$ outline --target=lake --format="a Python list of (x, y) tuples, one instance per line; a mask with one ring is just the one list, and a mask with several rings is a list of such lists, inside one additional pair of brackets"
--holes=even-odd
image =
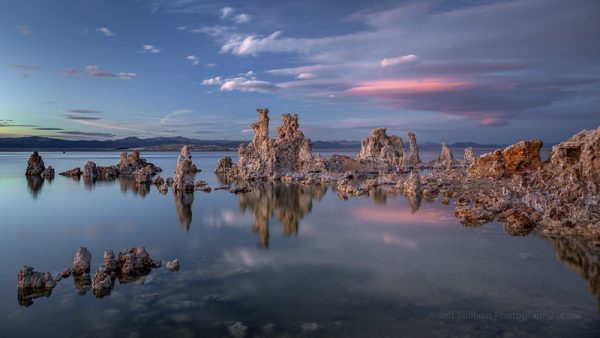
[[(170, 193), (162, 196), (155, 186), (141, 187), (124, 180), (91, 184), (57, 175), (53, 181), (29, 180), (23, 175), (30, 153), (0, 153), (0, 257), (0, 325), (3, 337), (43, 336), (54, 337), (153, 337), (243, 337), (361, 337), (434, 336), (521, 337), (525, 336), (600, 337), (600, 259), (588, 245), (577, 240), (545, 239), (535, 234), (523, 237), (510, 236), (498, 222), (476, 227), (464, 227), (454, 218), (452, 202), (448, 207), (438, 201), (417, 203), (400, 196), (379, 195), (342, 200), (331, 187), (257, 184), (249, 194), (234, 195), (225, 190), (197, 193), (183, 200)], [(152, 257), (163, 261), (163, 267), (133, 283), (117, 283), (109, 296), (99, 299), (90, 291), (80, 295), (72, 278), (61, 280), (48, 297), (35, 298), (29, 306), (19, 305), (15, 275), (24, 264), (55, 274), (71, 265), (76, 248), (86, 246), (92, 254), (92, 274), (100, 266), (104, 249), (120, 250), (143, 244)], [(102, 166), (118, 163), (119, 152), (41, 153), (46, 166), (52, 165), (57, 173), (93, 161)], [(193, 153), (194, 163), (204, 171), (195, 176), (213, 187), (220, 185), (212, 172), (218, 158), (234, 153)], [(162, 177), (174, 176), (177, 153), (142, 153), (142, 157), (163, 168)], [(179, 272), (167, 272), (165, 264), (176, 257), (182, 262)]]

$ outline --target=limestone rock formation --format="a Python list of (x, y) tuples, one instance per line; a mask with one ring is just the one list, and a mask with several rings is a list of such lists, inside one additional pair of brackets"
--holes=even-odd
[(152, 168), (148, 166), (144, 167), (142, 167), (138, 169), (135, 173), (134, 178), (135, 182), (139, 184), (147, 184), (152, 182), (152, 176), (154, 172)]
[(436, 160), (436, 164), (441, 166), (446, 169), (450, 169), (455, 165), (455, 161), (451, 149), (444, 143), (442, 143), (441, 153)]
[(42, 272), (35, 272), (33, 268), (28, 266), (25, 266), (19, 270), (17, 274), (17, 296), (19, 304), (23, 306), (29, 306), (33, 304), (33, 299), (38, 297), (49, 296), (56, 284), (50, 272), (40, 273)]
[(464, 159), (466, 163), (467, 167), (468, 166), (472, 164), (474, 160), (474, 156), (472, 147), (466, 147), (464, 151)]
[(179, 260), (177, 259), (175, 259), (171, 261), (168, 261), (166, 266), (168, 271), (173, 271), (171, 272), (178, 271), (180, 267), (180, 265)]
[(361, 141), (361, 149), (357, 156), (357, 160), (363, 164), (370, 167), (375, 171), (391, 171), (399, 168), (402, 164), (405, 157), (405, 153), (404, 144), (402, 138), (394, 135), (390, 136), (386, 135), (386, 128), (377, 128), (372, 130), (370, 135), (371, 136)]
[(135, 277), (149, 273), (152, 268), (157, 268), (161, 266), (161, 262), (157, 260), (152, 259), (143, 246), (140, 246), (124, 250), (119, 253), (117, 262), (120, 269), (120, 273), (121, 279), (135, 279)]
[(193, 164), (192, 159), (188, 146), (183, 146), (177, 161), (176, 174), (173, 183), (173, 187), (174, 191), (181, 191), (192, 192), (194, 189), (194, 176), (195, 172), (192, 168)]
[(320, 156), (312, 154), (312, 144), (310, 139), (305, 138), (303, 132), (299, 130), (298, 115), (282, 114), (282, 124), (277, 130), (275, 139), (269, 139), (269, 124), (268, 109), (256, 109), (259, 114), (259, 121), (251, 125), (254, 132), (253, 140), (246, 145), (242, 143), (238, 149), (239, 161), (237, 165), (233, 165), (227, 170), (228, 162), (224, 159), (220, 167), (228, 178), (233, 179), (278, 179), (289, 174), (300, 173), (318, 172), (325, 169), (326, 165), (324, 160)]
[(413, 166), (418, 164), (422, 162), (419, 155), (418, 148), (416, 140), (416, 136), (414, 133), (410, 132), (408, 133), (409, 143), (409, 152), (410, 150), (408, 164), (412, 165)]
[(25, 266), (19, 270), (17, 276), (17, 283), (18, 289), (51, 289), (55, 287), (55, 283), (51, 273), (47, 272), (43, 273), (34, 271), (33, 267)]
[(73, 177), (80, 177), (83, 173), (79, 167), (77, 167), (60, 173), (58, 174), (62, 176)]
[(217, 161), (217, 165), (215, 171), (215, 173), (220, 174), (225, 174), (230, 171), (233, 166), (233, 163), (231, 157), (225, 157)]
[(412, 171), (405, 185), (405, 194), (415, 196), (419, 195), (420, 191), (420, 184), (419, 175), (417, 171)]
[(73, 264), (73, 275), (79, 275), (86, 274), (90, 272), (90, 268), (91, 254), (86, 247), (80, 247), (76, 252), (74, 257)]
[(54, 178), (55, 174), (54, 168), (52, 166), (48, 166), (40, 175), (41, 177), (46, 179), (50, 179)]
[(95, 162), (89, 161), (84, 165), (83, 173), (83, 177), (93, 180), (99, 177), (99, 172)]
[(38, 153), (37, 151), (34, 151), (31, 155), (27, 163), (27, 167), (25, 173), (26, 176), (40, 176), (44, 171), (46, 169), (42, 158)]
[(474, 159), (473, 163), (469, 168), (469, 175), (473, 177), (488, 177), (497, 179), (504, 177), (509, 177), (515, 174), (521, 173), (527, 170), (537, 169), (541, 167), (540, 150), (543, 144), (542, 140), (532, 140), (528, 141), (521, 141), (508, 147), (503, 150), (497, 150), (491, 153), (488, 153)]
[(117, 276), (118, 270), (118, 264), (115, 258), (115, 256), (112, 250), (105, 250), (102, 265), (98, 269), (95, 274), (91, 285), (93, 292), (96, 297), (101, 298), (105, 296), (110, 294), (114, 286), (115, 280)]

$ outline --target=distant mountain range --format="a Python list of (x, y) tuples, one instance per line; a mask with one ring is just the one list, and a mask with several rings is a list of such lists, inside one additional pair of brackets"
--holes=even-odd
[[(221, 151), (236, 150), (239, 144), (249, 142), (239, 140), (235, 141), (227, 140), (201, 140), (182, 137), (158, 137), (141, 139), (136, 137), (130, 137), (114, 140), (67, 140), (33, 136), (32, 137), (0, 138), (0, 151), (31, 151), (35, 150), (56, 151), (107, 151), (136, 149), (156, 151), (176, 151), (183, 145), (189, 145), (193, 151)], [(313, 150), (360, 150), (360, 141), (314, 141)], [(503, 145), (491, 144), (480, 144), (468, 142), (460, 142), (447, 145), (454, 149), (463, 149), (467, 147), (480, 148), (503, 148)], [(441, 144), (427, 142), (419, 144), (419, 148), (429, 150), (439, 149)]]

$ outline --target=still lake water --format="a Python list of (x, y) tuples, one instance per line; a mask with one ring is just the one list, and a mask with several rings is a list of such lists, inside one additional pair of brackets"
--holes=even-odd
[[(138, 337), (159, 336), (182, 337), (230, 337), (229, 326), (240, 321), (246, 328), (246, 337), (271, 336), (357, 337), (438, 336), (520, 337), (525, 336), (600, 337), (599, 297), (600, 293), (600, 258), (576, 241), (542, 239), (534, 234), (524, 237), (510, 237), (497, 222), (478, 227), (464, 227), (455, 220), (452, 207), (436, 202), (422, 202), (418, 211), (402, 196), (341, 200), (331, 188), (283, 185), (258, 185), (250, 194), (234, 195), (226, 191), (196, 192), (192, 203), (176, 199), (172, 193), (161, 195), (153, 185), (146, 191), (124, 181), (99, 182), (94, 185), (56, 175), (54, 181), (30, 182), (23, 175), (29, 153), (0, 153), (0, 327), (2, 337), (46, 336), (51, 337)], [(71, 278), (60, 281), (49, 297), (36, 298), (29, 307), (18, 305), (15, 274), (22, 265), (32, 266), (38, 271), (55, 273), (72, 264), (74, 252), (81, 245), (92, 251), (92, 274), (102, 262), (103, 249), (119, 250), (143, 244), (153, 258), (163, 260), (163, 266), (136, 283), (116, 284), (110, 296), (97, 300), (91, 291), (79, 296)], [(52, 165), (58, 173), (93, 160), (99, 165), (117, 164), (119, 153), (41, 153), (46, 165)], [(193, 153), (195, 164), (204, 170), (195, 177), (217, 187), (218, 183), (212, 170), (223, 153)], [(141, 156), (163, 168), (162, 177), (174, 176), (177, 153), (145, 153)], [(166, 272), (165, 262), (178, 257), (181, 263), (180, 272)]]

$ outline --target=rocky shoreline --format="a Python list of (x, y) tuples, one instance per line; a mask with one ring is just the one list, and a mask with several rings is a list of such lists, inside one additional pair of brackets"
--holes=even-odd
[[(216, 163), (215, 172), (223, 186), (211, 188), (206, 182), (194, 180), (194, 174), (200, 171), (194, 164), (188, 147), (184, 145), (178, 158), (175, 178), (154, 177), (161, 169), (141, 158), (138, 150), (130, 154), (123, 153), (118, 164), (106, 167), (97, 166), (90, 161), (82, 169), (76, 168), (59, 174), (77, 178), (82, 177), (88, 182), (124, 177), (130, 179), (137, 186), (147, 186), (153, 182), (162, 194), (166, 194), (171, 186), (177, 205), (182, 208), (182, 227), (188, 228), (192, 212), (184, 212), (193, 200), (193, 191), (207, 192), (224, 189), (237, 195), (252, 192), (254, 181), (293, 183), (304, 185), (332, 186), (340, 198), (394, 194), (404, 194), (413, 206), (418, 207), (422, 199), (430, 201), (440, 199), (442, 204), (448, 205), (453, 201), (455, 217), (466, 226), (478, 225), (493, 221), (500, 221), (511, 235), (525, 235), (533, 231), (549, 236), (578, 236), (600, 241), (600, 128), (581, 132), (551, 148), (549, 158), (543, 161), (539, 155), (544, 142), (540, 140), (522, 141), (501, 149), (475, 157), (471, 148), (465, 148), (463, 157), (458, 159), (446, 145), (442, 145), (439, 156), (435, 160), (425, 163), (421, 161), (415, 133), (408, 133), (408, 152), (401, 137), (387, 134), (386, 128), (373, 129), (370, 136), (362, 140), (360, 150), (356, 156), (334, 155), (327, 157), (312, 152), (312, 143), (299, 128), (298, 114), (282, 114), (282, 125), (276, 129), (276, 139), (269, 138), (269, 110), (257, 109), (259, 120), (251, 125), (255, 135), (250, 143), (238, 146), (238, 163), (226, 156)], [(29, 179), (54, 176), (52, 167), (46, 168), (38, 153), (34, 152), (28, 162), (26, 173)]]

